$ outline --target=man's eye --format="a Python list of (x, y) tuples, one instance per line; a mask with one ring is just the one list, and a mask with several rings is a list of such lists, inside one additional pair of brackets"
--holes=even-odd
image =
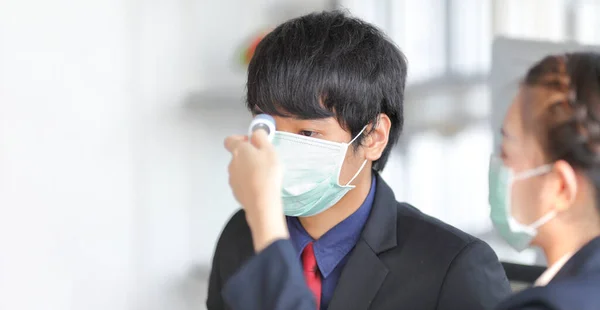
[(316, 136), (317, 133), (313, 131), (303, 130), (299, 132), (299, 134), (305, 136), (309, 137), (313, 137)]

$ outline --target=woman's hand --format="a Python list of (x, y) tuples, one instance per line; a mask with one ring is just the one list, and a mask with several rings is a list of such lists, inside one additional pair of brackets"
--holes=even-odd
[(245, 210), (246, 218), (252, 233), (255, 251), (259, 252), (278, 239), (287, 239), (289, 235), (283, 212), (281, 198), (282, 170), (277, 154), (273, 146), (269, 141), (266, 132), (262, 130), (256, 130), (249, 143), (246, 136), (231, 136), (225, 139), (225, 147), (233, 155), (229, 167), (229, 183), (235, 197)]

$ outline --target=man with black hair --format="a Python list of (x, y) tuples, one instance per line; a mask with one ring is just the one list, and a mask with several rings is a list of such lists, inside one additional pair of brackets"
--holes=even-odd
[(227, 309), (412, 309), (468, 310), (492, 308), (511, 292), (503, 269), (492, 249), (484, 242), (422, 213), (408, 204), (397, 202), (391, 189), (379, 175), (401, 133), (403, 122), (403, 102), (407, 66), (405, 56), (378, 29), (360, 20), (338, 12), (324, 12), (293, 19), (277, 27), (260, 42), (249, 66), (247, 88), (247, 106), (253, 114), (265, 113), (274, 117), (277, 129), (272, 145), (258, 135), (250, 144), (242, 137), (229, 137), (225, 144), (233, 156), (230, 166), (230, 183), (237, 199), (248, 212), (239, 211), (228, 222), (217, 244), (210, 278), (207, 304), (208, 310)]

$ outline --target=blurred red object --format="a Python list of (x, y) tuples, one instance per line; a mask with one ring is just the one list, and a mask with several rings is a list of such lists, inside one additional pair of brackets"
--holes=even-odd
[(269, 29), (268, 31), (264, 31), (260, 33), (251, 39), (249, 44), (244, 50), (242, 54), (242, 63), (247, 66), (250, 62), (253, 56), (258, 45), (262, 40), (270, 31)]

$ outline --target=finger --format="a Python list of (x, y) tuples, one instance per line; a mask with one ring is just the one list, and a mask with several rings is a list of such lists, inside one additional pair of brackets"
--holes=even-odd
[(251, 138), (251, 143), (257, 148), (261, 149), (267, 147), (268, 147), (272, 144), (269, 140), (267, 132), (264, 130), (260, 129), (253, 132), (253, 134)]
[(231, 153), (242, 143), (246, 142), (248, 140), (247, 136), (230, 136), (225, 139), (224, 144), (226, 149)]

